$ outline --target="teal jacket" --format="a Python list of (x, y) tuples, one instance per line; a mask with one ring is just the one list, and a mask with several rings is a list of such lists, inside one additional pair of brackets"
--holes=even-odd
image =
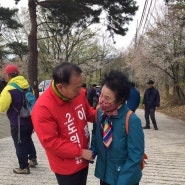
[(144, 152), (144, 135), (140, 119), (134, 114), (131, 115), (129, 121), (129, 128), (128, 135), (126, 134), (125, 125), (126, 115), (129, 110), (125, 103), (118, 111), (118, 115), (111, 117), (113, 132), (113, 140), (109, 149), (106, 149), (102, 141), (102, 130), (100, 125), (101, 115), (102, 113), (100, 109), (98, 111), (98, 122), (93, 124), (92, 139), (91, 144), (91, 148), (97, 156), (96, 166), (95, 171), (95, 176), (100, 179), (111, 185), (133, 185), (137, 184), (140, 180), (142, 175), (141, 167), (141, 163)]

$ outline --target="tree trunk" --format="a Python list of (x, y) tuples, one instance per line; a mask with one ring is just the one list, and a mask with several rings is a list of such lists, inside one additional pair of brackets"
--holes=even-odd
[(185, 100), (185, 96), (179, 84), (178, 83), (174, 83), (174, 93), (178, 98), (178, 104), (183, 104)]
[(37, 56), (38, 58), (37, 43), (37, 24), (36, 5), (36, 1), (32, 0), (29, 0), (28, 3), (29, 11), (31, 26), (30, 34), (28, 36), (28, 46), (29, 50), (28, 67), (28, 74), (29, 82), (32, 88), (34, 89), (36, 97), (40, 96), (39, 95), (38, 88), (38, 79), (37, 81), (38, 73), (38, 61)]
[(170, 92), (169, 94), (170, 87), (169, 84), (165, 83), (165, 91), (166, 97), (169, 97)]

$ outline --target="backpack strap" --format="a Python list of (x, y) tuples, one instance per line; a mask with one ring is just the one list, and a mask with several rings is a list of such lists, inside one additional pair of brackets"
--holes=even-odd
[(10, 83), (9, 85), (13, 86), (14, 87), (20, 91), (23, 92), (25, 91), (21, 88), (15, 83)]
[[(128, 135), (128, 128), (130, 115), (134, 112), (130, 110), (129, 110), (126, 116), (126, 120), (125, 125), (126, 134)], [(145, 166), (146, 163), (147, 165), (147, 162), (145, 160), (149, 159), (148, 158), (146, 154), (144, 153), (141, 164), (141, 169), (142, 171)]]
[(19, 91), (24, 92), (24, 90), (26, 90), (32, 92), (32, 90), (30, 86), (26, 89), (19, 88), (21, 87), (19, 86), (18, 85), (14, 83), (12, 83), (8, 84), (14, 87), (19, 90)]
[(126, 116), (125, 128), (126, 130), (127, 136), (128, 134), (128, 128), (130, 115), (134, 112), (130, 110), (129, 110)]
[[(20, 144), (21, 143), (20, 130), (20, 112), (15, 108), (16, 107), (12, 105), (14, 109), (18, 114), (18, 142), (16, 143)], [(14, 87), (19, 90), (19, 91), (23, 93), (25, 91), (23, 89), (18, 86), (18, 85), (14, 83), (12, 83), (8, 84)]]

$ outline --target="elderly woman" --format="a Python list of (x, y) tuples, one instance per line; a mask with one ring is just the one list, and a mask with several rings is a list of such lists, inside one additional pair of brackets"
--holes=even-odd
[(102, 82), (102, 89), (101, 94), (99, 98), (99, 106), (97, 118), (97, 122), (93, 126), (91, 148), (95, 157), (97, 154), (97, 158), (95, 172), (95, 176), (100, 179), (100, 185), (138, 185), (142, 175), (141, 164), (144, 152), (144, 136), (142, 127), (140, 119), (134, 113), (130, 115), (129, 122), (129, 130), (126, 134), (125, 125), (126, 116), (129, 110), (125, 101), (127, 100), (130, 91), (129, 86), (129, 82), (122, 72), (118, 71), (112, 71), (107, 75), (105, 76)]

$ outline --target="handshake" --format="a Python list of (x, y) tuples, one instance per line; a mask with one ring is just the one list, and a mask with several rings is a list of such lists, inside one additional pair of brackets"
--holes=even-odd
[(86, 160), (90, 163), (93, 164), (94, 162), (95, 155), (94, 157), (93, 152), (93, 151), (88, 149), (84, 149), (83, 148), (81, 157)]

